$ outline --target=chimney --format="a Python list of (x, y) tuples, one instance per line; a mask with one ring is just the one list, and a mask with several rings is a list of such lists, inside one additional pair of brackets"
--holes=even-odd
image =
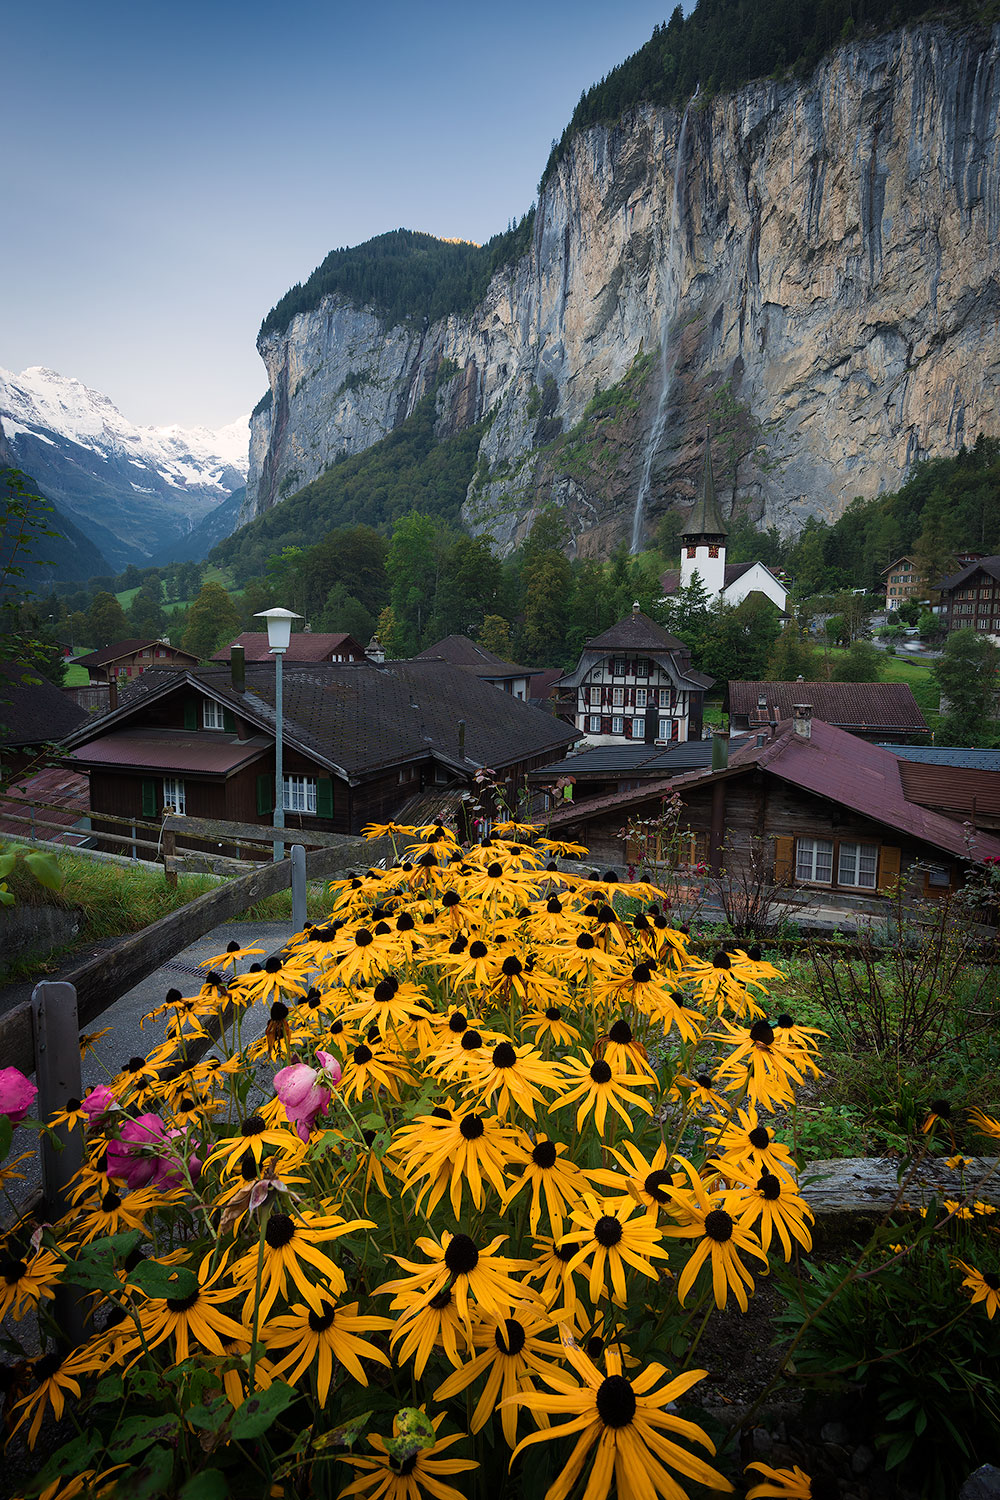
[(634, 601), (632, 608), (633, 618), (637, 617), (640, 612), (640, 605), (639, 601)]
[(312, 627), (310, 622), (306, 621), (303, 627), (303, 633), (311, 633)]
[(729, 744), (728, 736), (722, 733), (713, 732), (712, 741), (712, 755), (711, 768), (713, 772), (724, 769), (728, 766)]
[(755, 738), (756, 748), (763, 748), (767, 742), (767, 735), (763, 733), (758, 733)]
[(114, 673), (110, 673), (108, 678), (109, 694), (109, 706), (108, 711), (113, 712), (117, 710), (118, 706), (118, 686), (116, 677)]
[(367, 659), (376, 664), (382, 664), (385, 660), (385, 652), (379, 640), (377, 634), (373, 634), (369, 643), (365, 650), (365, 655)]
[(465, 758), (466, 720), (458, 720), (458, 753), (460, 760)]
[(797, 736), (807, 740), (811, 740), (811, 730), (813, 709), (811, 704), (795, 704), (793, 707), (794, 731)]
[(231, 648), (230, 666), (231, 670), (231, 683), (233, 690), (239, 693), (245, 693), (245, 651), (243, 646), (235, 643)]
[(649, 745), (654, 745), (658, 737), (659, 721), (659, 709), (654, 705), (647, 705), (644, 716), (644, 744)]
[(767, 706), (766, 694), (760, 693), (757, 702), (758, 713), (762, 715), (766, 714)]

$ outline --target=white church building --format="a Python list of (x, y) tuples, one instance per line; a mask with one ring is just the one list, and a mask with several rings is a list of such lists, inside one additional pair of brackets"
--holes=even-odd
[(710, 435), (706, 433), (706, 448), (700, 492), (679, 538), (681, 547), (680, 568), (660, 575), (664, 597), (690, 585), (697, 572), (710, 604), (721, 598), (726, 604), (737, 606), (753, 592), (759, 592), (772, 601), (780, 611), (785, 612), (788, 593), (786, 586), (761, 562), (731, 564), (726, 562), (726, 539), (728, 529), (721, 516), (716, 498), (711, 460)]

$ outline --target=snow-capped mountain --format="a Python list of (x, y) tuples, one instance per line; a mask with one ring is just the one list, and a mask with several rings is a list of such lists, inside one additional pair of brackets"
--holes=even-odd
[(33, 477), (42, 493), (82, 525), (115, 567), (162, 557), (246, 481), (250, 421), (247, 415), (214, 432), (206, 428), (140, 427), (130, 422), (107, 396), (45, 367), (32, 367), (16, 375), (0, 369), (0, 418), (16, 463)]

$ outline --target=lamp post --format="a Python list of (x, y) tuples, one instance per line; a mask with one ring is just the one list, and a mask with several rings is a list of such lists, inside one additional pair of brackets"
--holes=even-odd
[[(295, 613), (279, 607), (255, 613), (255, 618), (261, 618), (266, 621), (269, 649), (275, 657), (276, 674), (275, 681), (276, 734), (275, 745), (275, 788), (274, 827), (284, 829), (283, 763), (283, 742), (282, 663), (283, 655), (289, 645), (292, 621), (303, 617)], [(276, 839), (273, 844), (273, 860), (278, 861), (284, 857), (284, 843)]]

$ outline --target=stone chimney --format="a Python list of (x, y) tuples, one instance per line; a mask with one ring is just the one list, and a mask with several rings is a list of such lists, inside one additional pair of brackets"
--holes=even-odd
[(639, 601), (634, 601), (632, 608), (633, 618), (637, 617), (640, 613), (640, 605)]
[(367, 659), (376, 664), (382, 664), (385, 660), (385, 651), (379, 640), (378, 635), (374, 633), (368, 645), (365, 649), (365, 655)]
[(794, 731), (797, 736), (807, 740), (811, 739), (812, 716), (813, 710), (811, 704), (794, 704), (793, 709)]
[(233, 690), (239, 693), (244, 693), (246, 685), (245, 680), (245, 651), (243, 646), (239, 644), (232, 644), (231, 649), (230, 665), (231, 671), (231, 683)]

